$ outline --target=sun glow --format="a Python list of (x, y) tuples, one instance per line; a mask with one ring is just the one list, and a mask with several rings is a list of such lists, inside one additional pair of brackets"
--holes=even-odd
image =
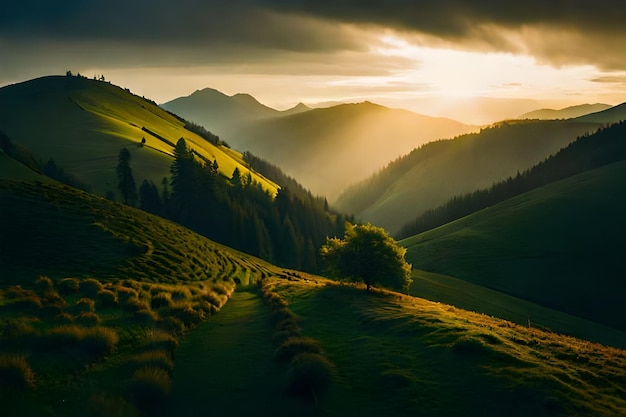
[(382, 45), (374, 50), (382, 57), (401, 57), (412, 63), (409, 67), (396, 70), (395, 75), (396, 80), (403, 80), (408, 83), (415, 83), (421, 87), (413, 93), (432, 95), (443, 97), (489, 97), (512, 98), (519, 97), (525, 91), (533, 91), (535, 98), (553, 97), (557, 95), (570, 94), (574, 91), (589, 90), (596, 87), (590, 80), (598, 71), (592, 66), (574, 66), (557, 68), (538, 64), (532, 57), (507, 53), (495, 53), (473, 52), (418, 46), (412, 44), (398, 37), (386, 35), (381, 38)]

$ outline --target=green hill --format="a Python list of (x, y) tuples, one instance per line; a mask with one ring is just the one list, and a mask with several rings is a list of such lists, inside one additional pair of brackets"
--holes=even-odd
[(626, 331), (621, 294), (625, 291), (621, 270), (621, 256), (623, 249), (621, 231), (626, 227), (622, 210), (625, 200), (624, 178), (626, 174), (626, 163), (620, 162), (574, 176), (529, 192), (435, 229), (401, 241), (408, 250), (407, 258), (415, 268), (447, 275), (462, 279), (549, 307)]
[[(173, 223), (132, 208), (62, 185), (5, 180), (0, 182), (0, 338), (0, 402), (6, 415), (117, 416), (270, 415), (355, 415), (497, 416), (622, 415), (626, 409), (626, 352), (411, 297), (341, 285), (317, 276), (284, 270), (212, 242)], [(252, 284), (261, 280), (261, 290)]]
[[(50, 76), (0, 88), (0, 127), (14, 142), (27, 148), (45, 163), (50, 157), (65, 170), (91, 185), (93, 192), (102, 196), (111, 191), (117, 192), (117, 183), (115, 173), (119, 151), (122, 147), (128, 147), (132, 155), (132, 166), (138, 185), (146, 178), (159, 185), (163, 177), (168, 177), (173, 153), (173, 146), (179, 138), (184, 137), (189, 145), (202, 157), (212, 161), (216, 159), (223, 174), (229, 178), (236, 167), (245, 174), (248, 170), (240, 154), (223, 146), (217, 146), (185, 128), (185, 123), (157, 106), (152, 102), (108, 83), (74, 76)], [(278, 186), (252, 171), (253, 179), (261, 184), (274, 195)], [(143, 137), (145, 144), (140, 145)]]
[(495, 182), (503, 180), (529, 168), (575, 140), (579, 136), (597, 129), (601, 125), (594, 123), (582, 123), (570, 121), (508, 121), (494, 125), (477, 133), (464, 135), (454, 139), (429, 143), (394, 161), (372, 177), (347, 189), (334, 204), (338, 209), (355, 214), (358, 219), (371, 222), (385, 228), (394, 234), (406, 223), (428, 210), (440, 206), (454, 196), (489, 187)]

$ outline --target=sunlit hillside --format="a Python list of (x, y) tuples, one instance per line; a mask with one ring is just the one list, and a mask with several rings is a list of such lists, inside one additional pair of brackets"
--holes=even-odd
[(479, 133), (464, 135), (454, 139), (429, 143), (390, 163), (384, 169), (362, 182), (352, 186), (342, 194), (336, 203), (337, 208), (355, 214), (358, 219), (371, 222), (384, 227), (392, 233), (396, 233), (405, 224), (427, 210), (437, 207), (456, 195), (472, 192), (477, 189), (489, 187), (495, 182), (505, 179), (529, 168), (575, 140), (579, 135), (595, 131), (601, 124), (563, 121), (512, 121), (500, 123), (484, 129)]
[[(240, 153), (222, 146), (217, 146), (185, 128), (185, 123), (157, 106), (151, 102), (109, 83), (75, 76), (51, 76), (0, 88), (0, 128), (16, 143), (24, 146), (45, 163), (50, 157), (59, 166), (92, 186), (92, 190), (99, 195), (117, 191), (115, 169), (120, 148), (126, 147), (131, 151), (134, 174), (139, 184), (146, 178), (159, 185), (163, 178), (169, 176), (174, 144), (182, 137), (201, 157), (210, 161), (217, 160), (221, 174), (230, 177), (236, 167), (245, 174), (248, 170)], [(260, 182), (266, 190), (275, 193), (278, 186), (252, 171), (253, 180)]]
[(263, 120), (248, 124), (228, 139), (238, 149), (247, 150), (281, 167), (287, 173), (296, 178), (314, 193), (326, 196), (331, 204), (347, 186), (368, 177), (390, 161), (429, 141), (452, 137), (478, 129), (474, 126), (469, 126), (450, 119), (428, 117), (404, 110), (392, 109), (369, 102), (347, 104), (304, 112), (299, 114)]
[(619, 162), (560, 181), (521, 195), (443, 226), (401, 241), (408, 249), (407, 258), (415, 268), (447, 275), (465, 280), (622, 330), (626, 330), (626, 324), (621, 294), (625, 291), (621, 263), (623, 248), (621, 232), (626, 226), (622, 212), (626, 193), (623, 179), (626, 174), (626, 163)]

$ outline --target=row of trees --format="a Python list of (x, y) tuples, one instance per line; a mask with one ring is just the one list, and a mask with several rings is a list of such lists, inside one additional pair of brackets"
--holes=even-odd
[(522, 173), (497, 183), (488, 188), (457, 196), (437, 208), (426, 211), (414, 220), (403, 227), (398, 234), (399, 239), (415, 235), (450, 222), (513, 197), (553, 182), (566, 178), (584, 171), (626, 159), (626, 142), (623, 138), (626, 134), (626, 121), (599, 130), (593, 134), (583, 135), (556, 154)]
[(117, 169), (118, 187), (125, 204), (135, 205), (138, 197), (140, 208), (173, 220), (216, 241), (257, 256), (282, 266), (315, 272), (320, 270), (319, 248), (325, 241), (327, 236), (339, 236), (343, 231), (345, 222), (349, 219), (340, 214), (329, 211), (315, 199), (302, 198), (290, 192), (288, 188), (281, 188), (275, 197), (263, 189), (260, 183), (254, 181), (250, 172), (241, 172), (237, 167), (230, 178), (220, 175), (217, 161), (210, 162), (200, 160), (182, 137), (176, 144), (174, 151), (174, 160), (170, 169), (171, 181), (163, 180), (160, 189), (152, 182), (144, 180), (137, 191), (130, 165), (130, 153), (123, 148), (120, 152)]

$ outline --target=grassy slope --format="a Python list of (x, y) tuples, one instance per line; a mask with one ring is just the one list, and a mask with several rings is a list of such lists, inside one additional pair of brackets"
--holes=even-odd
[[(183, 123), (163, 110), (143, 99), (107, 83), (75, 77), (45, 77), (0, 89), (0, 126), (14, 142), (24, 145), (44, 161), (52, 157), (58, 165), (93, 185), (95, 193), (103, 195), (108, 191), (117, 191), (115, 171), (119, 150), (125, 146), (131, 151), (134, 174), (137, 183), (149, 178), (159, 185), (162, 178), (169, 175), (173, 149), (170, 144), (142, 130), (143, 126), (174, 144), (181, 136), (198, 152), (210, 160), (217, 159), (221, 172), (229, 177), (237, 166), (243, 173), (247, 171), (239, 153), (223, 147), (216, 147), (194, 133), (184, 129)], [(266, 189), (275, 192), (277, 185), (254, 173), (255, 180), (260, 181)], [(147, 139), (145, 146), (138, 146), (143, 138)]]
[(7, 180), (0, 182), (0, 228), (3, 232), (0, 237), (0, 282), (11, 283), (27, 282), (43, 274), (52, 278), (97, 276), (111, 279), (121, 277), (153, 281), (203, 280), (221, 276), (237, 276), (244, 282), (251, 273), (259, 274), (269, 265), (252, 257), (212, 242), (182, 227), (158, 217), (69, 187), (50, 184)]
[(626, 349), (626, 333), (604, 325), (549, 308), (467, 281), (449, 276), (417, 270), (412, 270), (413, 281), (410, 290), (411, 295), (433, 301), (453, 305), (459, 308), (484, 314), (504, 319), (520, 325), (542, 328), (598, 343), (623, 349)]
[(626, 175), (626, 163), (617, 163), (573, 177), (530, 192), (446, 225), (400, 242), (408, 249), (407, 259), (416, 268), (460, 278), (547, 306), (624, 330), (626, 326), (621, 298), (625, 288), (621, 276), (621, 260), (623, 249), (621, 231), (626, 227), (622, 211), (626, 196), (623, 179)]
[[(3, 408), (13, 415), (39, 415), (44, 409), (49, 415), (136, 415), (128, 392), (139, 355), (158, 334), (151, 329), (170, 329), (176, 317), (189, 318), (191, 311), (200, 312), (203, 297), (216, 291), (215, 284), (231, 285), (235, 277), (244, 283), (266, 276), (270, 285), (291, 304), (305, 335), (316, 338), (335, 365), (336, 377), (326, 393), (317, 393), (317, 402), (300, 402), (286, 397), (281, 385), (287, 382), (274, 362), (267, 310), (254, 293), (235, 294), (234, 304), (226, 306), (223, 317), (211, 307), (206, 323), (186, 334), (171, 333), (182, 342), (175, 355), (172, 395), (174, 409), (159, 395), (150, 395), (147, 405), (148, 415), (179, 415), (181, 413), (248, 410), (247, 399), (262, 399), (270, 415), (621, 415), (626, 411), (626, 353), (457, 309), (447, 305), (386, 293), (367, 294), (362, 288), (342, 287), (318, 277), (286, 275), (278, 268), (217, 245), (187, 230), (147, 214), (65, 187), (15, 181), (2, 181), (1, 202), (9, 201), (16, 218), (1, 215), (3, 232), (12, 223), (25, 227), (23, 234), (2, 234), (2, 253), (12, 244), (11, 256), (0, 259), (3, 271), (13, 271), (0, 284), (0, 318), (3, 324), (15, 321), (18, 336), (3, 333), (10, 345), (35, 337), (25, 350), (34, 349), (27, 357), (35, 372), (36, 389), (18, 393), (0, 390)], [(31, 297), (31, 303), (18, 304), (10, 299), (7, 285), (19, 283), (27, 290), (32, 286), (28, 277), (46, 270), (53, 278), (97, 274), (104, 288), (122, 295), (122, 287), (137, 291), (145, 309), (134, 313), (120, 303), (107, 307), (96, 297), (95, 312), (102, 320), (101, 325), (116, 330), (120, 338), (117, 348), (87, 367), (66, 349), (40, 349), (50, 342), (49, 333), (59, 319), (51, 305), (32, 310), (32, 298), (50, 303), (43, 296)], [(63, 296), (67, 305), (56, 306), (73, 317), (82, 292)], [(157, 307), (157, 294), (168, 294), (183, 298), (169, 306)], [(189, 400), (179, 396), (191, 385), (200, 398)], [(53, 228), (49, 234), (33, 234), (33, 227)], [(194, 378), (213, 377), (204, 385), (194, 385)], [(0, 344), (0, 355), (8, 347), (4, 338)], [(182, 411), (175, 405), (182, 400)]]
[(559, 121), (525, 121), (501, 124), (498, 128), (485, 129), (480, 133), (461, 136), (453, 140), (429, 144), (394, 162), (374, 177), (347, 190), (337, 201), (337, 208), (354, 214), (363, 221), (369, 221), (395, 233), (405, 224), (426, 210), (439, 206), (454, 196), (490, 186), (495, 182), (504, 179), (528, 168), (575, 140), (578, 135), (596, 130), (599, 125), (591, 123), (579, 123)]
[(315, 281), (274, 280), (273, 287), (290, 302), (291, 309), (299, 316), (304, 335), (313, 337), (320, 341), (326, 355), (336, 366), (336, 379), (320, 402), (318, 409), (319, 415), (400, 416), (418, 415), (423, 416), (511, 416), (592, 415), (615, 416), (625, 413), (624, 389), (626, 357), (623, 351), (510, 323), (505, 321), (416, 298), (385, 293), (367, 294), (364, 290)]

